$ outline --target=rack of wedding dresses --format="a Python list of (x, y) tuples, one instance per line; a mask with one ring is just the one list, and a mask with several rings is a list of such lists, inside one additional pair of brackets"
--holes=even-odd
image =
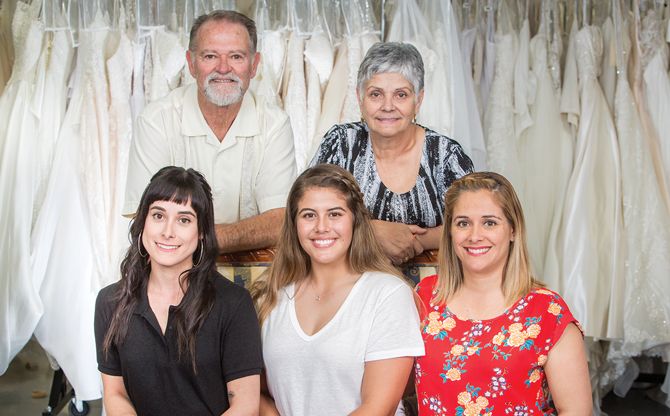
[[(118, 278), (119, 260), (126, 248), (128, 221), (120, 215), (133, 121), (144, 105), (193, 80), (185, 63), (189, 27), (197, 15), (218, 8), (236, 8), (257, 20), (261, 62), (250, 89), (283, 107), (292, 122), (298, 168), (305, 168), (325, 131), (335, 123), (360, 120), (355, 84), (358, 66), (368, 48), (380, 39), (413, 43), (422, 54), (426, 70), (425, 97), (417, 121), (459, 141), (480, 170), (489, 169), (504, 173), (517, 188), (526, 214), (530, 253), (535, 274), (563, 295), (587, 334), (595, 399), (617, 385), (623, 394), (636, 372), (633, 356), (658, 355), (670, 360), (670, 222), (670, 79), (668, 73), (668, 8), (660, 1), (624, 0), (336, 0), (236, 1), (197, 0), (1, 0), (0, 9), (0, 171), (0, 374), (33, 334), (64, 371), (82, 401), (101, 397), (92, 330), (94, 300), (98, 290)], [(669, 377), (663, 391), (670, 391)]]

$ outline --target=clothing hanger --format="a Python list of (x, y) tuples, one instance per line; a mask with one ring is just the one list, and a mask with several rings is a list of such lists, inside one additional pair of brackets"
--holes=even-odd
[[(110, 30), (109, 19), (110, 14), (107, 6), (102, 4), (100, 0), (82, 0), (78, 3), (79, 19), (79, 30), (93, 31)], [(102, 26), (91, 28), (91, 24), (96, 20), (99, 12), (106, 24)]]
[(588, 26), (590, 23), (590, 19), (589, 12), (590, 12), (589, 8), (590, 4), (590, 0), (582, 0), (582, 20), (583, 26)]
[(333, 46), (339, 44), (344, 34), (345, 29), (343, 26), (342, 6), (340, 0), (336, 0), (332, 1), (319, 1), (319, 12), (322, 18), (323, 27)]
[(57, 0), (42, 0), (41, 13), (41, 19), (44, 26), (44, 30), (49, 32), (70, 30), (70, 26), (65, 17), (69, 1)]
[(237, 10), (236, 5), (234, 0), (211, 0), (210, 11), (219, 10)]
[(495, 18), (496, 12), (497, 6), (496, 8), (497, 2), (494, 0), (488, 0), (487, 5), (484, 9), (486, 13), (487, 23), (487, 29), (486, 31), (487, 35), (487, 39), (490, 43), (495, 41)]

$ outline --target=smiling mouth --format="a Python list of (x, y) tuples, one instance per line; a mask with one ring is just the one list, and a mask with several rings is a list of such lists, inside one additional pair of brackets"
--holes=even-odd
[(161, 249), (171, 251), (175, 250), (180, 247), (177, 245), (169, 245), (158, 243), (155, 244)]
[(479, 255), (487, 253), (491, 248), (492, 247), (484, 247), (482, 248), (466, 248), (466, 251), (471, 254), (475, 255)]
[(311, 241), (313, 242), (313, 243), (316, 247), (321, 248), (330, 247), (335, 241), (335, 239), (316, 239)]

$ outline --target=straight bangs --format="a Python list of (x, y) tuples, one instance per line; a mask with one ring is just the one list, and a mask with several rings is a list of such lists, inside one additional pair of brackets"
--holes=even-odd
[(191, 206), (198, 216), (198, 221), (200, 224), (200, 219), (208, 210), (209, 200), (206, 194), (198, 187), (194, 187), (192, 182), (186, 177), (177, 178), (173, 177), (168, 181), (161, 181), (148, 188), (146, 198), (147, 204), (147, 208), (157, 201), (167, 201), (182, 205), (186, 205), (190, 202)]

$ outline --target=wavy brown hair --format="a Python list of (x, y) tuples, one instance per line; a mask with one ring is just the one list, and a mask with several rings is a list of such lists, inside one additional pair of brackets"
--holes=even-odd
[(202, 174), (192, 169), (185, 169), (181, 167), (169, 166), (161, 169), (151, 179), (141, 198), (137, 213), (131, 224), (129, 234), (131, 244), (121, 264), (121, 278), (114, 300), (116, 304), (111, 321), (103, 342), (103, 352), (107, 353), (112, 345), (119, 345), (124, 342), (131, 316), (146, 289), (151, 269), (149, 258), (141, 256), (140, 248), (146, 253), (141, 241), (141, 236), (151, 204), (156, 201), (170, 201), (179, 204), (190, 203), (197, 216), (198, 233), (201, 239), (198, 247), (193, 254), (193, 267), (181, 274), (179, 283), (184, 293), (183, 299), (174, 311), (174, 321), (177, 338), (179, 360), (186, 351), (195, 372), (195, 342), (197, 333), (211, 309), (214, 302), (214, 288), (210, 278), (216, 274), (216, 266), (215, 262), (218, 250), (214, 226), (214, 214), (211, 189)]
[(277, 303), (279, 291), (288, 285), (305, 279), (311, 270), (311, 260), (300, 244), (296, 224), (299, 202), (311, 188), (324, 188), (334, 190), (343, 196), (354, 218), (352, 239), (347, 256), (351, 269), (357, 273), (369, 271), (379, 271), (388, 273), (404, 279), (398, 270), (393, 266), (376, 239), (372, 226), (369, 213), (364, 204), (364, 199), (355, 179), (349, 172), (338, 166), (329, 164), (320, 164), (304, 171), (295, 181), (289, 193), (285, 211), (285, 217), (273, 263), (251, 286), (251, 293), (256, 305), (261, 325), (268, 316)]
[(455, 180), (448, 189), (445, 195), (445, 205), (444, 224), (439, 249), (438, 277), (435, 294), (432, 300), (437, 304), (445, 304), (462, 286), (464, 277), (461, 263), (455, 251), (452, 239), (451, 228), (453, 221), (454, 208), (460, 197), (464, 192), (489, 191), (502, 210), (514, 233), (514, 241), (510, 243), (510, 248), (505, 266), (503, 271), (502, 290), (507, 302), (511, 303), (524, 296), (534, 288), (545, 286), (532, 275), (527, 246), (526, 227), (521, 204), (511, 183), (502, 175), (492, 172), (474, 172)]

